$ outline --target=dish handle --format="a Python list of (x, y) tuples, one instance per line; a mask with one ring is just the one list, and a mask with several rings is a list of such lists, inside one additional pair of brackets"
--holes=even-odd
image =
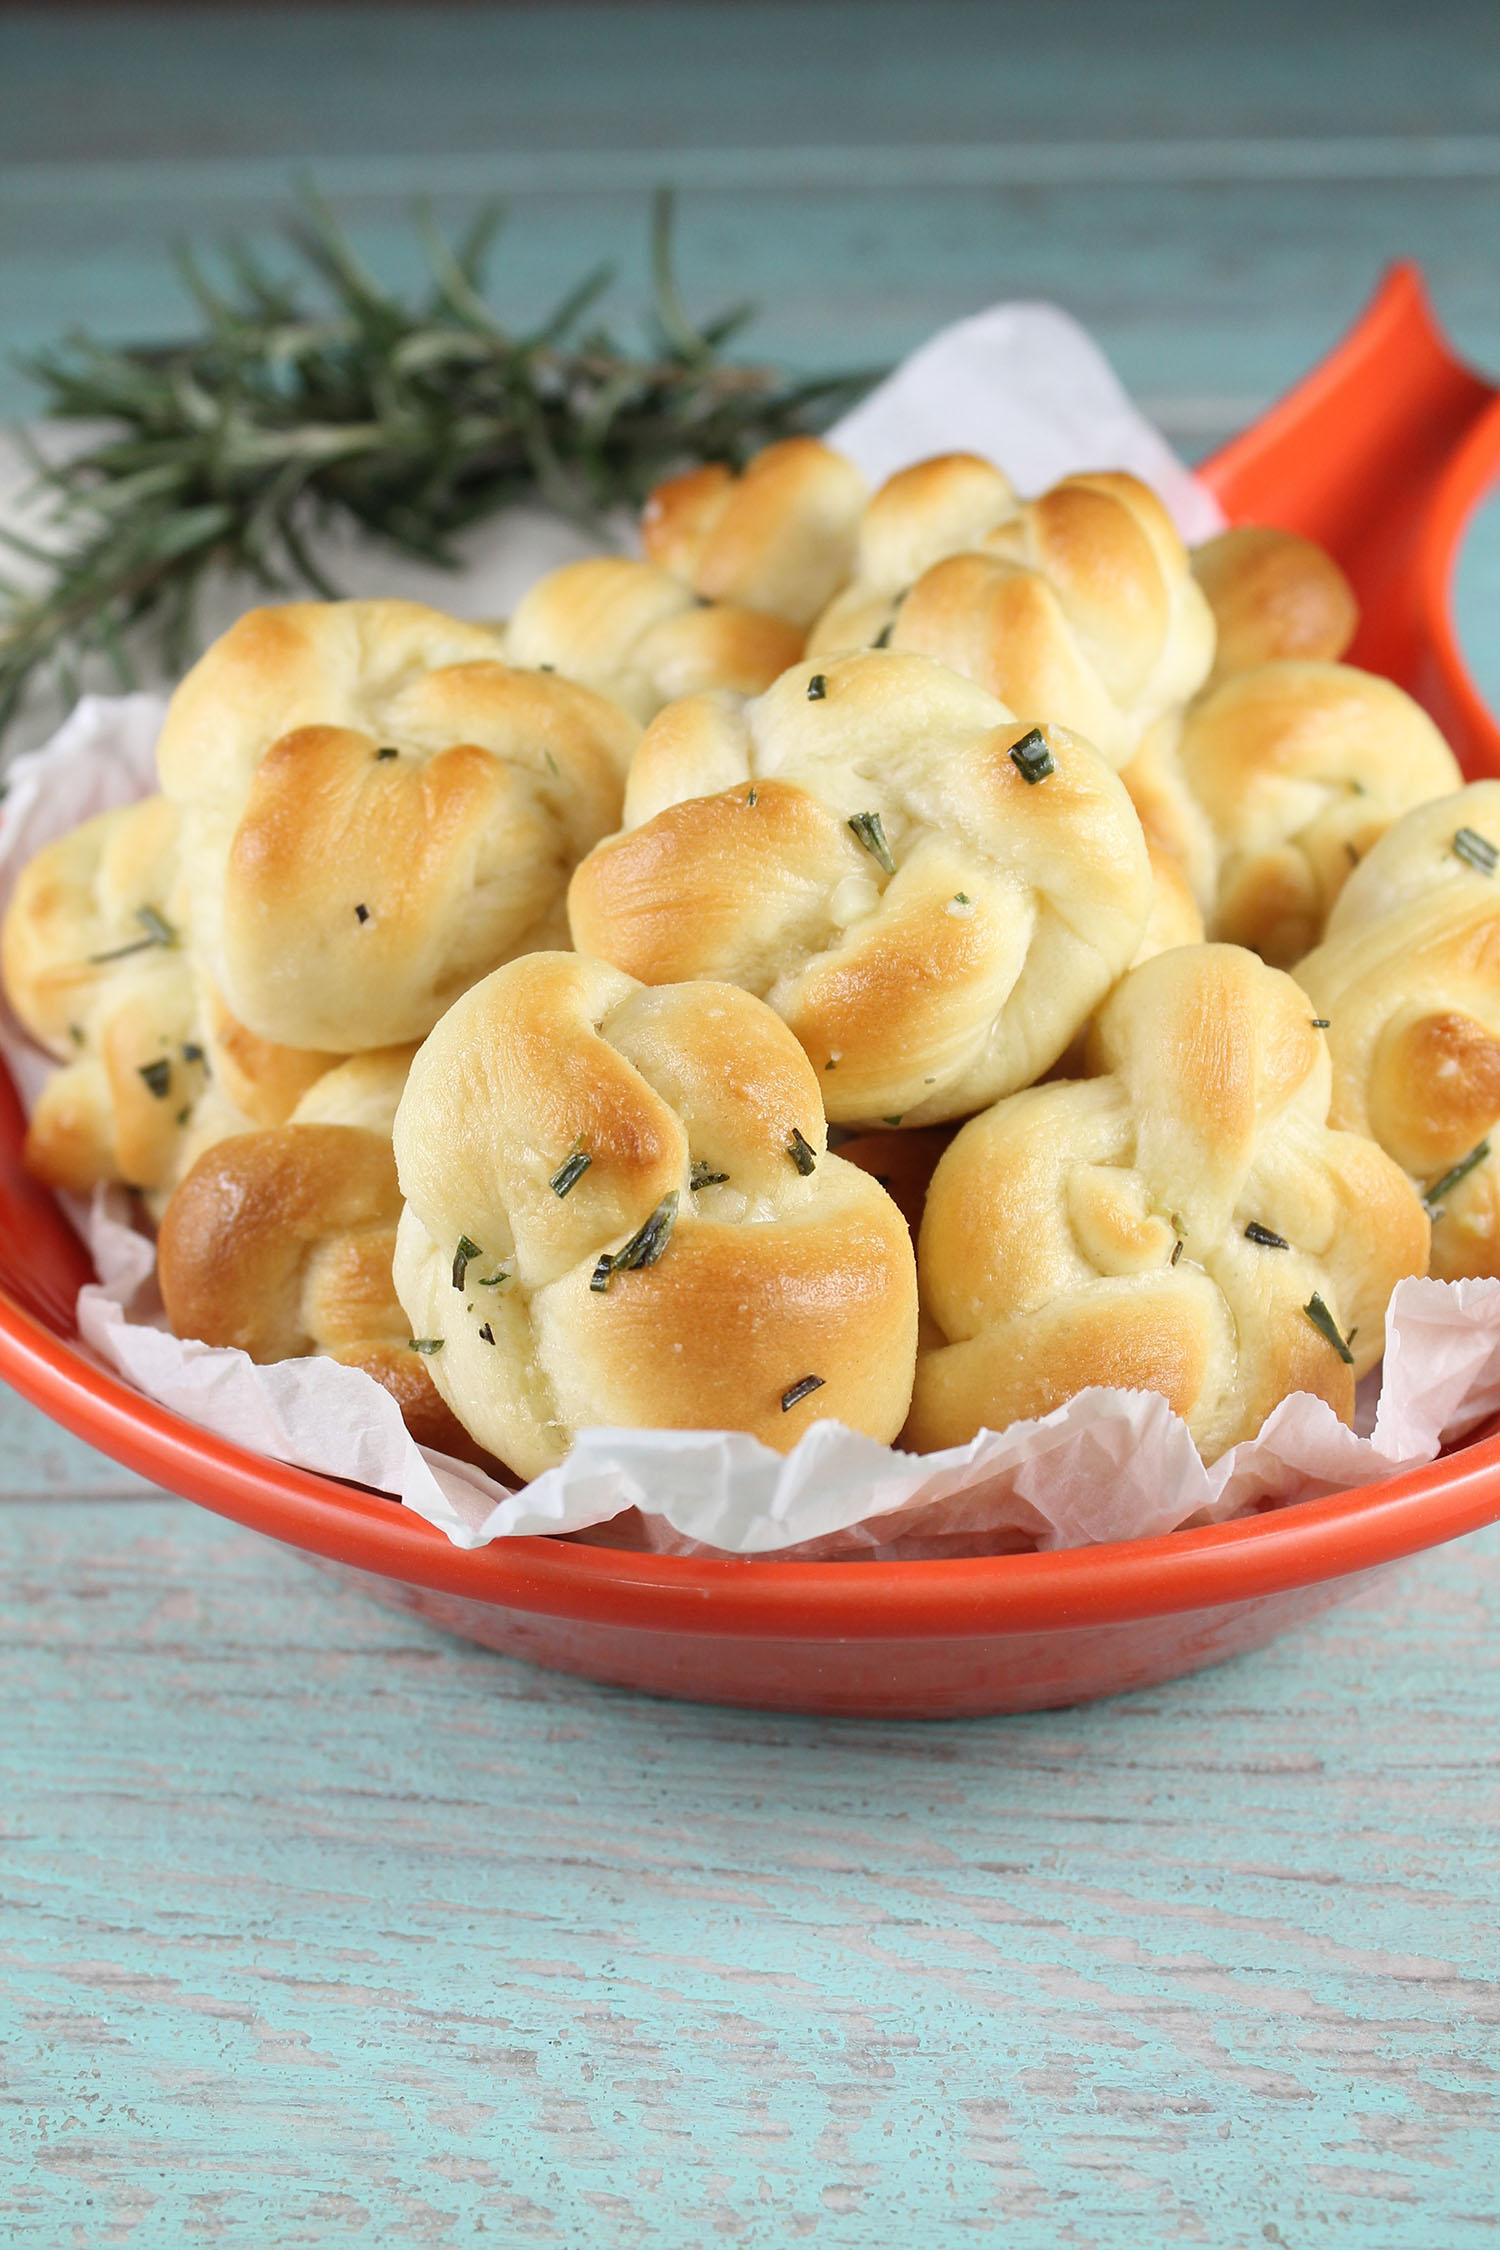
[(1337, 557), (1361, 601), (1361, 624), (1350, 659), (1397, 680), (1430, 711), (1470, 775), (1500, 773), (1500, 722), (1484, 700), (1463, 658), (1452, 619), (1451, 586), (1463, 535), (1471, 514), (1500, 475), (1500, 390), (1459, 360), (1436, 322), (1420, 270), (1406, 262), (1390, 268), (1366, 312), (1334, 351), (1273, 408), (1198, 468), (1232, 521), (1269, 522), (1313, 538)]

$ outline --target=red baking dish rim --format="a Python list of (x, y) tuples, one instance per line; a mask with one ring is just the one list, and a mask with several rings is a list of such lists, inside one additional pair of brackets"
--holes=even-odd
[[(1370, 1570), (1500, 1519), (1500, 1433), (1382, 1483), (1224, 1525), (1057, 1553), (905, 1562), (827, 1563), (663, 1557), (539, 1537), (510, 1538), (465, 1551), (400, 1504), (253, 1453), (202, 1430), (135, 1392), (0, 1292), (0, 1377), (62, 1425), (135, 1471), (225, 1516), (321, 1558), (488, 1605), (652, 1631), (822, 1641), (1061, 1630), (1220, 1607)], [(1470, 376), (1479, 404), (1437, 483), (1408, 567), (1412, 603), (1422, 625), (1422, 660), (1447, 706), (1463, 718), (1467, 765), (1500, 774), (1500, 731), (1465, 667), (1449, 617), (1448, 596), (1458, 539), (1468, 516), (1500, 469), (1500, 403)], [(1295, 443), (1310, 404), (1325, 396), (1400, 322), (1442, 352), (1414, 268), (1395, 268), (1361, 324), (1309, 380), (1202, 472), (1238, 515), (1270, 447)]]

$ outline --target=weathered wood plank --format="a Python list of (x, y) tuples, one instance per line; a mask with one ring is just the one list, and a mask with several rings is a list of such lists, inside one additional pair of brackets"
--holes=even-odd
[(1211, 1676), (1087, 1711), (935, 1728), (792, 1720), (639, 1701), (479, 1654), (349, 1597), (271, 1545), (170, 1505), (2, 1509), (0, 1914), (6, 2169), (0, 2205), (24, 2240), (467, 2241), (676, 2245), (927, 2242), (958, 2230), (1023, 2246), (1355, 2242), (1411, 2250), (1486, 2237), (1496, 2222), (1496, 1901), (1500, 1854), (1500, 1536), (1488, 1535), (1404, 1569), (1361, 1605)]

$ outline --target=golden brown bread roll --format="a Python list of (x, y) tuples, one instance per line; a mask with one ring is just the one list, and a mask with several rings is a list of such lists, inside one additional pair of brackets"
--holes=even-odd
[(982, 1429), (1045, 1414), (1091, 1384), (1158, 1390), (1186, 1421), (1205, 1460), (1255, 1433), (1281, 1397), (1310, 1390), (1350, 1421), (1356, 1380), (1381, 1356), (1387, 1302), (1396, 1281), (1426, 1267), (1428, 1220), (1403, 1173), (1372, 1141), (1327, 1127), (1331, 1062), (1303, 991), (1241, 948), (1204, 945), (1162, 954), (1130, 973), (1097, 1015), (1090, 1059), (1100, 1076), (1016, 1093), (965, 1126), (939, 1163), (928, 1195), (919, 1248), (924, 1317), (933, 1340), (921, 1350), (906, 1442), (923, 1451), (963, 1442)]
[(805, 630), (849, 575), (860, 514), (868, 495), (864, 479), (851, 462), (814, 437), (787, 439), (764, 448), (738, 474), (721, 464), (706, 464), (659, 485), (647, 500), (640, 525), (647, 558), (709, 601), (732, 603), (777, 616)]
[(1325, 940), (1294, 971), (1318, 1016), (1329, 1020), (1334, 1122), (1372, 1135), (1426, 1192), (1433, 1221), (1431, 1273), (1443, 1279), (1500, 1274), (1500, 1165), (1490, 1150), (1500, 1111), (1500, 781), (1483, 781), (1410, 812), (1383, 837), (1348, 882), (1330, 918)]
[(82, 1194), (113, 1180), (152, 1190), (174, 1178), (185, 1133), (207, 1083), (206, 1056), (197, 1028), (194, 982), (181, 931), (185, 916), (178, 878), (177, 811), (158, 796), (96, 816), (40, 850), (22, 871), (5, 917), (0, 953), (6, 995), (22, 1024), (60, 1064), (42, 1091), (29, 1125), (25, 1153), (28, 1169), (51, 1185)]
[(568, 564), (544, 576), (522, 599), (505, 633), (506, 657), (512, 664), (556, 672), (616, 701), (639, 722), (648, 722), (668, 701), (716, 687), (750, 695), (761, 691), (802, 653), (804, 634), (786, 619), (736, 605), (701, 601), (678, 579), (653, 565), (622, 557), (599, 557)]
[(163, 788), (183, 812), (182, 863), (190, 884), (192, 936), (205, 973), (237, 1021), (262, 1040), (336, 1053), (419, 1039), (457, 993), (505, 957), (562, 938), (566, 879), (584, 850), (618, 821), (621, 785), (637, 729), (618, 707), (568, 680), (505, 666), (497, 634), (407, 602), (359, 601), (266, 608), (244, 616), (200, 661), (174, 695), (157, 754)]
[(784, 1452), (821, 1416), (889, 1440), (905, 1419), (915, 1344), (915, 1274), (910, 1241), (899, 1211), (871, 1177), (827, 1152), (817, 1077), (783, 1024), (753, 997), (710, 983), (649, 989), (600, 962), (569, 954), (535, 954), (498, 970), (454, 1005), (418, 1052), (396, 1119), (396, 1154), (405, 1198), (394, 1275), (414, 1335), (430, 1342), (429, 1370), (471, 1436), (525, 1476), (560, 1462), (581, 1429), (602, 1425), (743, 1429)]
[(361, 1055), (323, 1075), (287, 1124), (221, 1138), (193, 1164), (165, 1206), (158, 1241), (158, 1271), (168, 1319), (177, 1336), (243, 1350), (260, 1365), (318, 1353), (364, 1369), (395, 1397), (415, 1438), (439, 1450), (472, 1459), (475, 1449), (435, 1391), (423, 1356), (414, 1350), (391, 1275), (400, 1205), (390, 1127), (413, 1050), (406, 1048)]
[(1210, 936), (1250, 947), (1275, 965), (1290, 966), (1314, 945), (1350, 871), (1403, 811), (1458, 785), (1458, 765), (1431, 720), (1404, 692), (1385, 679), (1341, 664), (1286, 661), (1235, 673), (1153, 728), (1123, 777), (1150, 836), (1178, 859), (1202, 908)]
[(625, 832), (601, 844), (580, 866), (569, 892), (574, 944), (651, 984), (706, 977), (736, 983), (768, 1001), (795, 1032), (818, 1071), (826, 1113), (834, 1123), (942, 1122), (1030, 1081), (1053, 1062), (1135, 953), (1153, 898), (1142, 828), (1117, 777), (1089, 747), (1059, 727), (1027, 728), (982, 688), (926, 658), (870, 652), (792, 670), (748, 707), (704, 696), (668, 708), (643, 738), (627, 788)]
[(1333, 558), (1309, 539), (1268, 526), (1239, 525), (1192, 550), (1191, 566), (1214, 614), (1217, 638), (1213, 679), (1278, 660), (1336, 661), (1346, 653), (1358, 626), (1359, 611), (1352, 587)]
[(890, 478), (865, 511), (853, 581), (814, 624), (807, 654), (820, 657), (874, 645), (933, 656), (984, 686), (1022, 716), (1056, 721), (1083, 735), (1114, 766), (1124, 765), (1153, 719), (1192, 696), (1207, 675), (1213, 656), (1213, 619), (1167, 511), (1149, 487), (1123, 472), (1067, 477), (1033, 502), (1021, 502), (1005, 475), (975, 455), (951, 455), (923, 462)]

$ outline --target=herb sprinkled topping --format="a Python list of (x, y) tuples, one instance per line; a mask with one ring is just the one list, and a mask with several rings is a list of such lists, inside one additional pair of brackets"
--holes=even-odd
[(185, 1063), (192, 1064), (202, 1063), (205, 1059), (204, 1050), (200, 1044), (192, 1041), (183, 1042), (181, 1049), (182, 1058)]
[(1346, 1364), (1353, 1366), (1354, 1357), (1321, 1295), (1315, 1292), (1304, 1309), (1305, 1315)]
[(881, 865), (888, 874), (894, 875), (896, 869), (878, 812), (863, 812), (850, 817), (847, 824), (859, 842)]
[(815, 1170), (817, 1162), (816, 1152), (797, 1126), (793, 1126), (786, 1152), (801, 1175), (808, 1176)]
[(171, 1077), (171, 1064), (168, 1059), (162, 1058), (139, 1067), (139, 1073), (151, 1094), (158, 1099), (165, 1099), (170, 1091)]
[(893, 629), (894, 620), (890, 620), (882, 627), (871, 645), (875, 649), (886, 649), (889, 645)]
[(1309, 1019), (1312, 1029), (1325, 1030), (1331, 1027), (1331, 1019), (1316, 1019)]
[(444, 1338), (408, 1338), (408, 1348), (422, 1355), (431, 1355), (441, 1351), (444, 1347)]
[(748, 788), (745, 804), (747, 809), (755, 807), (758, 801), (758, 791), (752, 782)]
[(1028, 784), (1037, 784), (1055, 772), (1055, 760), (1040, 729), (1035, 727), (1010, 747), (1009, 756)]
[(953, 903), (962, 906), (969, 906), (972, 902), (967, 894), (961, 891), (954, 895)]
[(397, 748), (387, 745), (376, 748), (375, 757), (377, 762), (393, 760), (398, 758), (400, 753)]
[(1289, 1248), (1288, 1240), (1256, 1221), (1250, 1221), (1244, 1229), (1245, 1238), (1260, 1246), (1284, 1250)]
[(897, 1113), (883, 1117), (882, 1122), (891, 1127), (895, 1127), (901, 1124), (904, 1113)]
[(827, 695), (827, 676), (819, 672), (810, 677), (806, 691), (807, 699), (813, 701), (825, 699)]
[(75, 1046), (82, 1047), (85, 1043), (86, 1035), (82, 1026), (76, 1023), (69, 1023), (68, 1028), (68, 1036)]
[(510, 1269), (502, 1267), (489, 1277), (481, 1277), (477, 1285), (482, 1288), (503, 1288), (513, 1277)]
[(1466, 826), (1460, 828), (1454, 835), (1451, 847), (1455, 855), (1486, 877), (1493, 877), (1500, 862), (1500, 851), (1493, 843), (1473, 829)]
[(811, 1373), (800, 1379), (783, 1392), (780, 1403), (783, 1413), (789, 1412), (818, 1389), (824, 1387), (825, 1379)]
[(489, 1345), (494, 1346), (495, 1340), (492, 1328), (488, 1321), (479, 1327), (478, 1334), (480, 1339)]
[(599, 1293), (607, 1291), (614, 1272), (647, 1268), (660, 1260), (667, 1246), (677, 1216), (679, 1200), (678, 1191), (672, 1190), (618, 1253), (601, 1255), (591, 1277), (590, 1289)]
[(575, 1150), (551, 1177), (549, 1183), (554, 1193), (561, 1198), (566, 1196), (578, 1182), (591, 1164), (593, 1158), (587, 1151)]
[(691, 1167), (690, 1186), (695, 1192), (714, 1185), (726, 1183), (730, 1176), (726, 1173), (713, 1170), (705, 1160), (694, 1160)]
[(550, 772), (556, 777), (560, 777), (560, 768), (552, 751), (544, 748), (544, 758)]
[(1360, 855), (1358, 850), (1351, 840), (1346, 839), (1344, 843), (1344, 849), (1350, 864), (1351, 868), (1357, 868), (1360, 863)]
[(465, 1285), (465, 1279), (469, 1265), (483, 1255), (481, 1248), (465, 1235), (460, 1235), (452, 1267), (452, 1284), (455, 1290), (462, 1291)]
[(135, 919), (145, 932), (144, 936), (119, 947), (89, 957), (89, 965), (100, 965), (131, 956), (157, 946), (169, 948), (178, 944), (178, 932), (155, 905), (145, 904), (135, 910)]
[(360, 903), (355, 906), (354, 911), (357, 922), (363, 926), (370, 918), (370, 910), (366, 904)]
[(543, 662), (538, 665), (537, 669), (541, 672), (550, 673), (555, 673), (556, 669), (556, 664), (549, 662)]
[(1424, 1192), (1422, 1200), (1431, 1215), (1438, 1216), (1436, 1208), (1442, 1198), (1490, 1156), (1490, 1142), (1485, 1138), (1472, 1151), (1442, 1175)]
[(1180, 1261), (1185, 1245), (1182, 1238), (1178, 1237), (1174, 1242), (1174, 1246), (1168, 1263), (1173, 1267)]

